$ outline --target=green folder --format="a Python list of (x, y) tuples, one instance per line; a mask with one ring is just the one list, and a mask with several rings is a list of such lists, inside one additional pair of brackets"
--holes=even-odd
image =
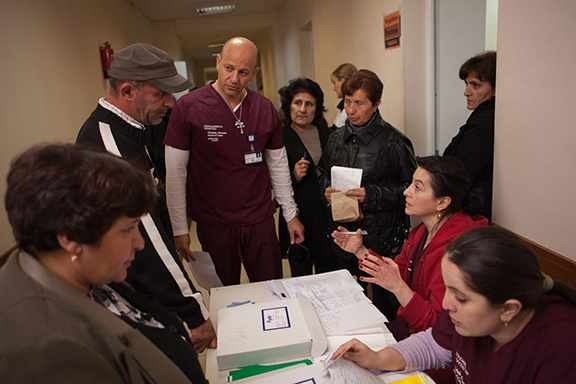
[(281, 369), (299, 364), (313, 365), (311, 359), (306, 359), (304, 360), (296, 361), (285, 363), (270, 365), (255, 365), (243, 367), (239, 368), (240, 369), (230, 371), (227, 378), (227, 382), (235, 381), (238, 380)]

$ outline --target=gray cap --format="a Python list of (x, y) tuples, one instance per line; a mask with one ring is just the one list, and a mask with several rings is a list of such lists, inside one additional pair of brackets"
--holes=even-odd
[(183, 91), (192, 87), (192, 84), (185, 78), (178, 74), (172, 58), (165, 52), (151, 45), (143, 43), (138, 43), (129, 46), (119, 51), (113, 55), (114, 59), (108, 72), (110, 76), (119, 80), (142, 81), (146, 81), (157, 88), (165, 92), (172, 93)]

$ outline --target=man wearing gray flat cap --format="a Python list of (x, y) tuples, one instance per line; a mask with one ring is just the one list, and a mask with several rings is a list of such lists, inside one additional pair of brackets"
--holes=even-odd
[[(161, 183), (145, 144), (145, 125), (156, 125), (174, 104), (172, 93), (183, 91), (193, 86), (188, 80), (177, 73), (173, 59), (165, 52), (149, 44), (138, 43), (129, 46), (116, 53), (109, 71), (110, 79), (110, 92), (107, 98), (101, 98), (96, 108), (83, 125), (77, 137), (77, 142), (102, 149), (121, 157), (126, 157), (149, 170), (156, 183)], [(137, 291), (155, 300), (178, 315), (188, 325), (194, 347), (200, 352), (209, 347), (216, 348), (216, 335), (201, 295), (195, 288), (183, 267), (176, 250), (163, 186), (159, 187), (161, 196), (151, 213), (142, 217), (139, 227), (145, 242), (144, 248), (136, 253), (136, 257), (128, 271), (127, 282)]]

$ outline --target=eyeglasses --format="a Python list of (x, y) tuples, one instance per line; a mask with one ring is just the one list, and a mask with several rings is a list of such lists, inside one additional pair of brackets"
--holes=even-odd
[(290, 244), (286, 252), (286, 258), (299, 267), (303, 267), (302, 263), (310, 258), (309, 249), (303, 245), (299, 243)]

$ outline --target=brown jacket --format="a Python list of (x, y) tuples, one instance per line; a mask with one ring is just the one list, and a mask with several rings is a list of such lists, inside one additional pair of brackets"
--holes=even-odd
[(142, 334), (76, 290), (47, 269), (35, 258), (18, 249), (11, 255), (5, 266), (0, 269), (0, 375), (3, 383), (189, 383), (185, 375), (158, 349)]

